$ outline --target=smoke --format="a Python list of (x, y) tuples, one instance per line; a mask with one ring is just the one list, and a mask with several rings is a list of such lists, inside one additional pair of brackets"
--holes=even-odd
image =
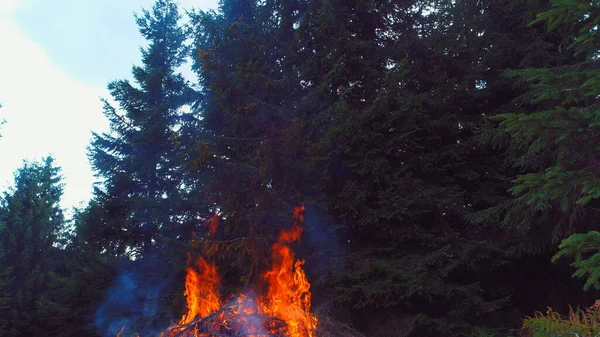
[(327, 269), (334, 268), (338, 264), (339, 260), (344, 254), (345, 247), (340, 243), (339, 238), (341, 235), (341, 226), (334, 221), (333, 217), (329, 215), (317, 205), (312, 204), (306, 206), (304, 214), (305, 216), (305, 224), (307, 240), (307, 250), (310, 254), (305, 254), (308, 266), (312, 265), (319, 268), (327, 267)]
[[(155, 257), (147, 257), (139, 260), (123, 262), (119, 269), (120, 273), (107, 293), (106, 301), (97, 309), (94, 322), (97, 334), (104, 337), (115, 337), (124, 327), (123, 337), (139, 335), (144, 337), (157, 336), (173, 322), (170, 311), (172, 306), (166, 299), (165, 293), (176, 274), (174, 264)], [(340, 242), (339, 238), (343, 235), (339, 230), (340, 226), (324, 210), (313, 204), (308, 204), (305, 209), (305, 241), (300, 243), (299, 257), (307, 261), (304, 267), (313, 285), (313, 305), (326, 300), (330, 293), (325, 286), (331, 278), (332, 273), (341, 267), (343, 258), (347, 252), (346, 242)], [(257, 335), (265, 334), (263, 318), (259, 315), (244, 315), (249, 329), (255, 329)], [(256, 306), (256, 292), (248, 289), (244, 293), (246, 297), (242, 301), (242, 306)], [(234, 297), (233, 301), (241, 300)]]
[(318, 205), (313, 204), (305, 206), (304, 216), (305, 214), (305, 224), (309, 238), (312, 244), (321, 246), (321, 248), (326, 248), (325, 244), (328, 243), (335, 245), (334, 250), (337, 246), (337, 240), (335, 240), (334, 225), (332, 217), (326, 214), (320, 209)]
[(258, 313), (258, 298), (256, 293), (252, 290), (248, 290), (238, 297), (237, 297), (232, 300), (232, 304), (235, 303), (240, 303), (240, 311), (239, 315), (243, 316), (247, 322), (246, 331), (247, 331), (254, 335), (264, 336), (268, 334), (264, 327), (264, 321), (261, 315), (249, 315), (245, 313), (247, 312)]
[(138, 333), (143, 336), (151, 336), (158, 335), (169, 323), (168, 313), (164, 311), (163, 297), (164, 291), (169, 283), (169, 279), (161, 277), (160, 268), (148, 269), (154, 259), (135, 260), (135, 264), (129, 263), (122, 271), (109, 290), (105, 301), (96, 311), (94, 323), (98, 334), (104, 337), (114, 337), (124, 328), (123, 336), (129, 336)]
[(302, 242), (298, 256), (306, 260), (304, 268), (311, 283), (312, 300), (313, 312), (328, 313), (332, 310), (331, 306), (333, 302), (334, 292), (331, 287), (331, 281), (335, 278), (335, 274), (339, 273), (342, 270), (345, 258), (349, 251), (349, 242), (344, 239), (344, 226), (340, 225), (333, 216), (329, 215), (325, 209), (315, 204), (307, 204), (304, 212), (305, 218), (305, 242)]

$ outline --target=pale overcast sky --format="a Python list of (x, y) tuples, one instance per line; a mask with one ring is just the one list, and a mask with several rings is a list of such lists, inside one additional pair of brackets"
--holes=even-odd
[[(130, 77), (131, 65), (140, 63), (139, 45), (144, 44), (135, 24), (133, 14), (143, 8), (151, 9), (154, 0), (0, 0), (0, 105), (0, 120), (5, 119), (7, 123), (0, 127), (0, 190), (4, 190), (13, 183), (13, 172), (21, 166), (23, 159), (39, 159), (51, 153), (63, 170), (65, 189), (62, 205), (67, 208), (86, 202), (90, 196), (94, 179), (86, 154), (92, 130), (98, 132), (107, 130), (108, 125), (102, 113), (99, 97), (110, 98), (105, 88), (107, 83), (112, 80)], [(199, 8), (204, 9), (216, 8), (218, 0), (179, 0), (181, 9)]]

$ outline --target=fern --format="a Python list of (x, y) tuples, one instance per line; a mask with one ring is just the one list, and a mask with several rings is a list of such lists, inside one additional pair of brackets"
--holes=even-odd
[(533, 337), (596, 337), (600, 336), (600, 300), (597, 300), (593, 305), (585, 310), (579, 310), (575, 311), (571, 308), (567, 317), (563, 317), (558, 313), (549, 308), (545, 314), (540, 313), (536, 313), (533, 317), (529, 317), (524, 320), (523, 328), (528, 330), (532, 333)]

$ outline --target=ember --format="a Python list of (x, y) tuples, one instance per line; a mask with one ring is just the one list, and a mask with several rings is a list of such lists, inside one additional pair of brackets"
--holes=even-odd
[[(272, 268), (263, 275), (269, 289), (264, 296), (254, 296), (254, 294), (241, 294), (225, 305), (221, 304), (218, 288), (220, 279), (215, 265), (200, 257), (194, 262), (189, 254), (185, 290), (188, 306), (188, 311), (178, 324), (172, 326), (162, 333), (161, 337), (314, 337), (317, 326), (317, 318), (310, 313), (311, 303), (310, 285), (302, 268), (304, 260), (295, 260), (295, 256), (289, 245), (299, 239), (302, 232), (303, 212), (305, 207), (297, 207), (294, 212), (294, 222), (291, 229), (281, 233), (278, 242), (272, 246)], [(211, 236), (216, 228), (216, 217), (211, 222)]]
[(198, 318), (189, 323), (172, 326), (162, 335), (165, 337), (210, 337), (214, 336), (243, 337), (249, 336), (258, 337), (281, 337), (288, 336), (288, 329), (285, 321), (259, 313), (259, 309), (255, 300), (247, 295), (243, 294), (227, 305), (222, 307), (216, 312), (202, 318)]

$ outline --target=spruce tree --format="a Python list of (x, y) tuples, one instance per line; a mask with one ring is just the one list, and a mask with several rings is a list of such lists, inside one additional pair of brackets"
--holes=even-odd
[(286, 131), (295, 115), (294, 99), (298, 96), (300, 85), (294, 62), (298, 60), (293, 39), (293, 25), (301, 16), (302, 1), (269, 1), (262, 3), (246, 0), (220, 2), (220, 12), (198, 12), (191, 15), (195, 31), (196, 61), (195, 68), (200, 77), (203, 96), (201, 134), (203, 145), (190, 152), (190, 157), (195, 159), (197, 174), (204, 176), (206, 187), (205, 197), (215, 211), (219, 211), (219, 231), (213, 239), (203, 238), (197, 241), (222, 261), (225, 282), (231, 282), (232, 287), (252, 281), (267, 267), (270, 247), (281, 227), (289, 224), (294, 204), (299, 202), (297, 176), (290, 164), (296, 149), (286, 147), (289, 135)]
[[(379, 335), (396, 335), (399, 328), (407, 335), (467, 335), (479, 328), (507, 328), (503, 322), (513, 319), (516, 326), (519, 312), (532, 301), (522, 284), (502, 280), (533, 266), (512, 253), (524, 242), (522, 235), (500, 228), (496, 206), (509, 198), (507, 178), (515, 172), (493, 146), (480, 143), (478, 131), (488, 126), (487, 116), (511, 106), (524, 91), (503, 75), (504, 69), (563, 65), (574, 61), (569, 53), (552, 53), (564, 34), (527, 26), (531, 13), (543, 7), (545, 2), (481, 1), (413, 1), (400, 3), (392, 1), (221, 1), (222, 13), (195, 13), (197, 57), (196, 69), (201, 77), (204, 145), (190, 153), (208, 179), (208, 198), (224, 217), (216, 239), (203, 238), (197, 242), (227, 263), (227, 278), (237, 282), (239, 274), (250, 277), (261, 270), (260, 259), (292, 203), (303, 202), (314, 204), (335, 218), (325, 224), (327, 230), (335, 231), (343, 253), (322, 260), (334, 261), (318, 291), (331, 296), (338, 315), (348, 317), (362, 330)], [(513, 291), (524, 298), (510, 298)]]
[(530, 25), (539, 26), (544, 22), (550, 31), (559, 32), (563, 39), (554, 53), (567, 59), (559, 64), (518, 70), (514, 69), (506, 73), (526, 90), (505, 112), (492, 118), (499, 122), (500, 129), (505, 135), (505, 158), (517, 171), (509, 191), (515, 197), (494, 207), (504, 213), (503, 223), (527, 229), (529, 233), (537, 233), (538, 250), (553, 251), (560, 240), (573, 233), (594, 228), (598, 212), (598, 199), (599, 195), (597, 167), (598, 117), (597, 98), (600, 93), (597, 51), (598, 40), (596, 30), (598, 4), (594, 2), (551, 0), (551, 8), (540, 13)]
[[(471, 100), (475, 81), (463, 75), (471, 70), (455, 60), (460, 53), (469, 67), (474, 58), (461, 43), (467, 41), (476, 46), (477, 41), (451, 34), (451, 27), (464, 27), (457, 16), (447, 16), (450, 8), (440, 7), (439, 12), (429, 13), (423, 10), (432, 2), (418, 2), (402, 5), (364, 1), (351, 3), (323, 0), (308, 17), (309, 23), (301, 33), (307, 35), (305, 41), (316, 41), (305, 49), (320, 51), (312, 57), (307, 55), (306, 81), (313, 84), (314, 102), (326, 105), (309, 119), (313, 145), (310, 149), (316, 188), (321, 191), (330, 211), (338, 216), (341, 235), (349, 252), (344, 261), (344, 268), (334, 271), (333, 288), (341, 305), (351, 305), (356, 324), (373, 334), (392, 334), (392, 326), (401, 326), (406, 335), (451, 335), (468, 333), (487, 313), (497, 311), (505, 302), (503, 293), (486, 294), (486, 281), (476, 280), (481, 268), (471, 255), (476, 253), (481, 261), (494, 261), (502, 256), (491, 240), (487, 242), (479, 235), (471, 234), (465, 220), (469, 194), (465, 187), (479, 177), (468, 161), (469, 127), (482, 112)], [(359, 319), (367, 313), (375, 313), (373, 319)]]
[(184, 195), (190, 188), (183, 183), (181, 164), (178, 160), (176, 142), (188, 122), (195, 119), (183, 109), (192, 103), (193, 93), (187, 82), (177, 70), (184, 62), (187, 55), (185, 31), (179, 23), (181, 16), (175, 3), (169, 0), (158, 0), (150, 11), (143, 10), (136, 20), (140, 32), (149, 43), (147, 47), (141, 49), (143, 66), (134, 66), (132, 72), (136, 86), (126, 79), (112, 82), (107, 86), (118, 105), (118, 109), (105, 101), (104, 112), (110, 123), (111, 132), (94, 135), (89, 156), (101, 184), (96, 189), (86, 217), (78, 231), (89, 242), (116, 254), (140, 255), (149, 253), (158, 245), (159, 237), (167, 231), (177, 230), (185, 221), (196, 220), (185, 211)]
[[(12, 298), (11, 294), (9, 290), (9, 285), (13, 282), (12, 273), (12, 268), (2, 265), (2, 270), (0, 273), (0, 312), (5, 313), (11, 311)], [(0, 331), (7, 331), (9, 328), (10, 320), (4, 319), (0, 321)], [(5, 255), (3, 247), (0, 244), (0, 261), (4, 261)], [(0, 222), (0, 234), (4, 234), (6, 230), (6, 225)], [(0, 207), (0, 215), (3, 211)]]
[[(410, 4), (401, 7), (391, 2), (357, 1), (275, 1), (252, 5), (249, 1), (222, 1), (223, 13), (198, 13), (195, 18), (199, 59), (196, 68), (201, 75), (205, 99), (203, 107), (206, 148), (195, 155), (211, 176), (209, 196), (225, 215), (220, 239), (199, 241), (226, 261), (236, 258), (232, 269), (250, 277), (261, 270), (261, 259), (272, 236), (294, 202), (314, 202), (338, 217), (329, 229), (340, 228), (338, 234), (351, 254), (342, 259), (344, 267), (333, 271), (334, 277), (328, 285), (335, 295), (334, 301), (350, 311), (365, 330), (379, 324), (376, 317), (395, 325), (401, 322), (391, 317), (402, 317), (410, 333), (465, 333), (481, 315), (498, 309), (505, 294), (487, 295), (476, 283), (480, 266), (469, 262), (476, 253), (482, 261), (491, 261), (502, 253), (480, 236), (466, 237), (466, 188), (477, 175), (467, 163), (469, 129), (463, 126), (482, 113), (478, 106), (460, 111), (475, 86), (475, 78), (461, 78), (472, 69), (457, 68), (449, 52), (456, 40), (454, 35), (447, 36), (442, 48), (433, 28), (442, 24), (452, 28), (453, 21), (443, 21), (444, 15), (425, 15)], [(373, 312), (376, 307), (385, 307), (371, 320), (364, 319), (364, 312)], [(467, 55), (469, 63), (479, 55)], [(426, 7), (429, 1), (416, 4)]]
[(59, 169), (55, 167), (52, 158), (48, 157), (41, 163), (27, 163), (16, 172), (14, 187), (2, 197), (0, 211), (0, 250), (3, 254), (0, 260), (0, 318), (0, 335), (5, 336), (25, 336), (44, 334), (43, 327), (45, 318), (42, 312), (41, 301), (46, 295), (52, 275), (53, 263), (52, 259), (56, 235), (64, 220), (59, 204), (62, 193), (62, 186), (60, 182)]
[[(512, 165), (516, 172), (509, 190), (513, 197), (493, 207), (491, 213), (498, 212), (502, 214), (503, 224), (525, 229), (528, 238), (526, 248), (534, 247), (536, 252), (548, 259), (557, 249), (557, 242), (563, 240), (553, 261), (558, 262), (561, 257), (574, 256), (575, 260), (571, 265), (578, 268), (573, 276), (586, 278), (585, 289), (597, 286), (597, 233), (575, 234), (597, 229), (599, 198), (597, 165), (598, 119), (599, 114), (597, 100), (600, 90), (599, 81), (597, 24), (600, 19), (598, 2), (554, 0), (550, 2), (551, 6), (540, 12), (531, 23), (532, 27), (546, 28), (550, 32), (561, 36), (560, 44), (553, 55), (562, 55), (566, 60), (558, 64), (506, 72), (523, 88), (524, 92), (505, 113), (492, 117), (499, 122), (499, 129), (504, 135), (503, 140), (505, 160)], [(571, 300), (569, 305), (590, 304)], [(593, 296), (588, 294), (583, 299), (588, 302)], [(563, 273), (570, 273), (568, 268)]]

